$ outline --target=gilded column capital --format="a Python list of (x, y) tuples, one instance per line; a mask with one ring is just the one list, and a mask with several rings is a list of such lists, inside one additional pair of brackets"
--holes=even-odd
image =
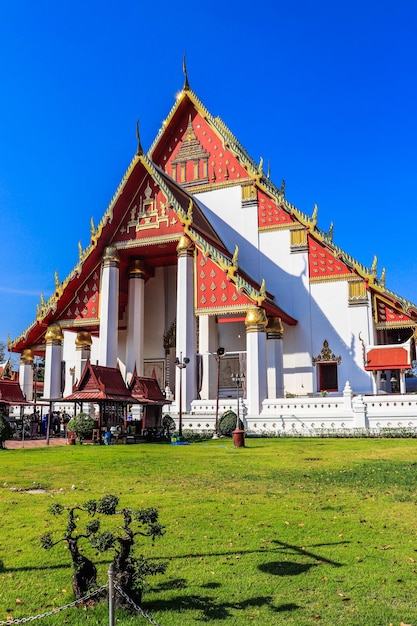
[(34, 361), (34, 355), (31, 349), (24, 349), (21, 355), (20, 356), (20, 363), (23, 365), (32, 365)]
[(270, 316), (267, 318), (268, 322), (266, 327), (267, 339), (283, 339), (284, 330), (281, 319), (280, 317)]
[(91, 348), (92, 342), (91, 333), (88, 331), (78, 331), (75, 340), (75, 344), (77, 349)]
[(120, 259), (118, 251), (115, 246), (108, 246), (107, 248), (106, 246), (103, 256), (103, 260), (104, 264), (110, 265), (114, 265), (118, 266), (119, 264)]
[(145, 277), (145, 263), (143, 260), (139, 259), (133, 259), (130, 261), (129, 268), (129, 279), (132, 278), (139, 278), (144, 279)]
[(60, 345), (64, 339), (61, 327), (58, 323), (52, 323), (48, 328), (45, 335), (45, 339), (47, 344), (51, 344)]
[(246, 333), (253, 332), (265, 332), (268, 321), (264, 307), (251, 307), (247, 312), (245, 321), (246, 329)]
[(182, 235), (177, 245), (176, 251), (177, 250), (178, 257), (183, 256), (192, 256), (194, 252), (194, 245), (192, 241), (186, 236)]

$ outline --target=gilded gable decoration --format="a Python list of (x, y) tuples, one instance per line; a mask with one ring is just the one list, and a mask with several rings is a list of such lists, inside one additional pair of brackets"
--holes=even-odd
[(318, 363), (327, 362), (334, 362), (339, 365), (341, 362), (341, 356), (336, 356), (330, 349), (328, 341), (324, 339), (322, 349), (320, 353), (317, 357), (312, 357), (312, 364), (315, 365)]
[(197, 184), (208, 182), (208, 160), (210, 155), (202, 146), (198, 140), (194, 131), (190, 114), (186, 131), (180, 148), (175, 158), (171, 161), (172, 169), (172, 177), (179, 182), (186, 184), (188, 183)]

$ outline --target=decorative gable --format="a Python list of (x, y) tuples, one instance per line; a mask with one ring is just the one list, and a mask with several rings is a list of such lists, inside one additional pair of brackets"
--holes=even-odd
[(167, 199), (156, 181), (147, 173), (137, 186), (133, 194), (128, 200), (128, 204), (118, 230), (113, 239), (113, 243), (138, 240), (151, 237), (164, 238), (167, 236), (177, 235), (182, 232), (182, 226), (178, 218), (175, 213), (169, 210)]
[(309, 246), (309, 276), (311, 281), (321, 281), (345, 279), (351, 276), (354, 273), (342, 262), (326, 247), (318, 242), (313, 237), (309, 236), (308, 238)]
[(100, 268), (98, 265), (94, 271), (90, 274), (86, 280), (76, 291), (72, 300), (59, 318), (59, 322), (71, 321), (77, 325), (98, 320), (99, 314), (100, 273)]
[(225, 312), (246, 310), (250, 302), (246, 295), (239, 293), (234, 284), (228, 277), (225, 271), (220, 268), (213, 260), (204, 256), (201, 250), (197, 249), (196, 258), (196, 292), (195, 296), (197, 313), (207, 313), (209, 309), (219, 313), (219, 308)]
[(153, 156), (154, 161), (172, 178), (185, 187), (228, 182), (247, 178), (248, 174), (235, 155), (225, 146), (225, 142), (214, 130), (207, 121), (195, 108), (190, 101), (187, 107), (181, 114), (172, 131), (163, 144), (158, 146), (158, 154)]
[(293, 224), (297, 223), (293, 217), (279, 204), (268, 195), (262, 191), (258, 191), (258, 225), (260, 230), (266, 230), (276, 228), (286, 228)]
[(379, 328), (394, 327), (415, 327), (415, 321), (391, 303), (382, 298), (375, 296), (374, 301), (374, 313), (376, 318), (376, 322)]

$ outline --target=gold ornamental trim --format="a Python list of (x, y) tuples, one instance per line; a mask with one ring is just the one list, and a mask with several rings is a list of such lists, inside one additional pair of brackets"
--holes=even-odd
[(20, 363), (23, 365), (32, 365), (34, 361), (34, 355), (32, 349), (25, 349), (20, 356)]
[(58, 343), (60, 344), (64, 338), (62, 330), (58, 323), (52, 323), (48, 328), (45, 334), (46, 343)]
[(87, 348), (91, 347), (92, 343), (92, 339), (91, 334), (89, 331), (78, 331), (77, 334), (75, 341), (75, 345), (79, 348)]
[(180, 239), (176, 248), (179, 257), (180, 256), (192, 256), (194, 252), (195, 248), (194, 244), (186, 235), (182, 235)]
[(283, 327), (281, 318), (277, 316), (269, 316), (267, 319), (267, 323), (266, 330), (268, 339), (282, 339), (284, 333), (284, 329)]
[(116, 247), (114, 246), (107, 246), (105, 249), (103, 256), (103, 262), (106, 264), (111, 264), (118, 265), (120, 261), (120, 259), (118, 251)]
[(130, 262), (129, 267), (129, 278), (144, 278), (146, 273), (145, 268), (145, 263), (143, 260), (139, 259), (134, 259)]
[(251, 307), (247, 312), (245, 321), (246, 329), (247, 333), (252, 332), (265, 332), (268, 321), (265, 309), (262, 307)]

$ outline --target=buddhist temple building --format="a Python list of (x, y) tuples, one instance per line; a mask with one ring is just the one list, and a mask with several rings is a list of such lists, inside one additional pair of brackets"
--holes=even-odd
[[(41, 298), (33, 324), (9, 344), (9, 349), (21, 354), (19, 383), (28, 401), (33, 387), (33, 356), (45, 358), (44, 399), (59, 404), (73, 393), (88, 363), (119, 370), (128, 390), (135, 371), (139, 377), (154, 378), (171, 402), (166, 409), (175, 420), (180, 411), (186, 416), (184, 424), (197, 428), (213, 425), (218, 401), (221, 411), (235, 406), (238, 393), (246, 425), (254, 431), (274, 429), (303, 420), (310, 429), (335, 419), (338, 425), (367, 426), (371, 409), (354, 409), (367, 395), (375, 398), (406, 394), (405, 374), (414, 361), (417, 307), (385, 287), (385, 271), (378, 273), (377, 258), (366, 268), (333, 242), (333, 227), (326, 233), (318, 227), (318, 207), (309, 216), (296, 208), (286, 196), (285, 183), (274, 184), (262, 161), (257, 164), (219, 117), (212, 116), (191, 88), (186, 77), (184, 86), (147, 152), (143, 150), (137, 130), (137, 151), (97, 226), (92, 220), (89, 246), (79, 248), (72, 272), (62, 281), (55, 275), (55, 291), (48, 300)], [(384, 417), (378, 423), (398, 423), (398, 419)], [(417, 415), (414, 404), (409, 413)]]

